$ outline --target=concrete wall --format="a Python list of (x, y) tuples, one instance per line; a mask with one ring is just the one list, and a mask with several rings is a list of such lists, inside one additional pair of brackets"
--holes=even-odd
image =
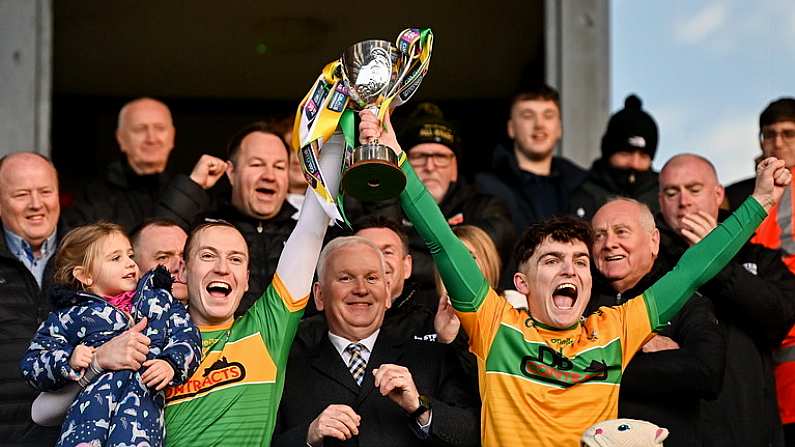
[(46, 155), (50, 155), (50, 116), (52, 33), (51, 0), (0, 0), (0, 155), (20, 151), (36, 151)]
[(603, 131), (609, 117), (610, 81), (610, 50), (609, 0), (587, 0), (569, 1), (545, 0), (546, 46), (546, 79), (549, 84), (559, 89), (561, 96), (563, 135), (560, 150), (561, 154), (587, 168), (600, 154), (599, 146)]

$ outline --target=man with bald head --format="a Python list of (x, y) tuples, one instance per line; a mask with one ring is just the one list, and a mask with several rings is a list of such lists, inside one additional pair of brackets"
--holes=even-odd
[[(748, 242), (729, 264), (699, 291), (714, 302), (715, 311), (727, 341), (727, 361), (722, 390), (717, 400), (704, 403), (702, 410), (703, 445), (732, 445), (755, 446), (782, 445), (781, 423), (778, 415), (772, 366), (771, 350), (779, 344), (795, 320), (795, 279), (782, 262), (780, 252)], [(713, 165), (703, 157), (693, 154), (680, 154), (669, 160), (660, 173), (659, 203), (664, 224), (660, 223), (662, 247), (660, 256), (674, 263), (689, 246), (698, 242), (729, 214), (719, 208), (725, 196)]]
[(129, 232), (152, 215), (159, 196), (170, 180), (166, 170), (169, 156), (174, 146), (175, 131), (170, 111), (166, 105), (152, 98), (138, 98), (124, 105), (119, 113), (116, 137), (122, 157), (108, 166), (102, 174), (86, 185), (77, 195), (74, 206), (64, 212), (64, 224), (67, 229), (101, 220), (110, 221), (121, 225)]
[[(646, 420), (667, 428), (671, 433), (665, 445), (678, 446), (700, 445), (698, 424), (701, 398), (715, 398), (720, 389), (725, 361), (725, 343), (719, 330), (710, 301), (695, 293), (675, 316), (643, 346), (624, 371), (619, 397), (618, 417)], [(601, 306), (619, 306), (629, 299), (635, 299), (647, 288), (662, 277), (671, 267), (658, 257), (660, 246), (660, 235), (648, 206), (633, 199), (615, 198), (599, 208), (593, 217), (594, 239), (592, 254), (596, 270), (593, 278), (592, 295), (586, 314), (593, 312), (601, 313)]]
[(19, 371), (19, 362), (39, 324), (47, 317), (50, 307), (47, 299), (42, 292), (50, 282), (57, 245), (57, 226), (60, 214), (57, 173), (51, 162), (45, 157), (36, 153), (22, 152), (8, 155), (0, 159), (0, 219), (3, 233), (0, 239), (0, 383), (4, 384), (0, 389), (0, 445), (53, 445), (57, 431), (53, 433), (35, 426), (30, 418), (30, 408), (36, 393), (25, 381)]

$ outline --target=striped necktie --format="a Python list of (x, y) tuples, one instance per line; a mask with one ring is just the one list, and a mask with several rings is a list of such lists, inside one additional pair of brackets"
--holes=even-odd
[(364, 345), (357, 343), (351, 343), (345, 348), (346, 352), (350, 353), (350, 359), (348, 365), (350, 371), (357, 385), (361, 386), (362, 380), (363, 379), (366, 367), (366, 363), (361, 353), (362, 350), (365, 349)]

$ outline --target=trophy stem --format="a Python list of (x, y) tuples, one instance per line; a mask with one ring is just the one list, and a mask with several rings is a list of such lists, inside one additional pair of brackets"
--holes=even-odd
[(381, 144), (365, 144), (354, 149), (352, 156), (352, 164), (343, 176), (341, 185), (346, 194), (349, 194), (362, 201), (378, 201), (396, 197), (401, 193), (405, 186), (406, 182), (405, 176), (398, 166), (398, 158), (390, 148)]

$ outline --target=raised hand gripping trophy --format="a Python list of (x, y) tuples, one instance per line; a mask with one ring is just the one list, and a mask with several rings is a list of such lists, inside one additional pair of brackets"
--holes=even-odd
[(344, 52), (341, 59), (328, 64), (299, 106), (294, 128), (292, 146), (298, 154), (305, 175), (309, 184), (324, 204), (324, 208), (331, 217), (340, 219), (339, 208), (326, 189), (322, 175), (317, 168), (316, 153), (338, 128), (342, 129), (346, 142), (346, 158), (343, 165), (342, 191), (364, 201), (376, 201), (398, 196), (405, 186), (405, 177), (398, 166), (398, 160), (393, 151), (375, 139), (353, 149), (355, 128), (353, 121), (354, 110), (371, 109), (381, 120), (388, 110), (404, 103), (413, 96), (428, 70), (433, 39), (431, 29), (408, 28), (399, 34), (395, 45), (383, 40), (366, 40), (353, 45)]

